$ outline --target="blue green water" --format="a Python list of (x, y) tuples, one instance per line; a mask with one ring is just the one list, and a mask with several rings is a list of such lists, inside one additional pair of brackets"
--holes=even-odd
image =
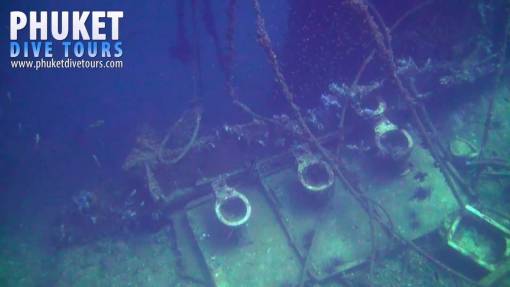
[[(475, 206), (508, 229), (510, 137), (508, 75), (509, 6), (506, 0), (388, 1), (338, 1), (266, 0), (252, 1), (173, 0), (167, 1), (90, 1), (82, 3), (55, 1), (19, 1), (0, 4), (2, 27), (0, 41), (0, 197), (0, 286), (467, 286), (509, 263), (497, 239), (471, 234), (462, 240), (464, 247), (494, 253), (490, 269), (448, 247), (445, 233), (462, 208), (459, 202)], [(13, 69), (10, 47), (10, 11), (114, 11), (123, 11), (120, 27), (122, 69)], [(239, 229), (222, 226), (213, 207), (219, 197), (212, 184), (223, 173), (229, 185), (244, 192), (254, 208), (248, 223)], [(310, 195), (299, 176), (302, 152), (331, 164), (335, 183), (325, 196)], [(389, 212), (394, 230), (470, 280), (464, 280), (390, 239), (382, 224), (364, 220), (367, 215), (386, 218), (374, 201)], [(390, 124), (409, 133), (414, 148), (407, 151), (402, 140), (377, 138)], [(459, 158), (451, 147), (460, 138), (476, 155)], [(259, 17), (263, 18), (270, 44), (262, 42)], [(319, 184), (330, 174), (310, 175), (312, 183)], [(504, 276), (491, 286), (508, 286), (508, 276)], [(384, 116), (377, 115), (374, 107), (384, 102)], [(373, 237), (378, 243), (377, 252), (370, 250)], [(29, 42), (28, 31), (20, 32), (20, 38)], [(260, 1), (260, 16), (253, 6)], [(413, 108), (424, 123), (417, 122)], [(356, 189), (364, 195), (356, 199)], [(369, 232), (375, 223), (375, 235)]]

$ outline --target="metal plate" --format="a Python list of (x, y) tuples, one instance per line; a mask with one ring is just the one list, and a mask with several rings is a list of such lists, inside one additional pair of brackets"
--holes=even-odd
[(262, 192), (262, 187), (255, 182), (251, 183), (244, 182), (240, 186), (232, 185), (239, 191), (246, 195), (252, 206), (252, 215), (247, 224), (243, 226), (240, 230), (234, 231), (223, 226), (215, 216), (214, 209), (214, 198), (210, 197), (190, 204), (186, 213), (193, 235), (203, 256), (215, 286), (248, 286), (252, 287), (283, 286), (294, 284), (298, 281), (301, 270), (301, 263), (297, 254), (291, 247), (283, 229), (269, 202)]
[[(270, 174), (260, 174), (263, 185), (271, 196), (284, 225), (301, 256), (306, 254), (314, 228), (316, 232), (313, 248), (310, 252), (310, 270), (317, 279), (322, 280), (358, 265), (365, 261), (371, 255), (370, 228), (368, 216), (358, 203), (343, 187), (339, 180), (335, 182), (333, 195), (325, 205), (312, 204), (314, 201), (306, 198), (297, 179), (295, 166)], [(377, 202), (387, 210), (397, 230), (404, 238), (413, 240), (437, 229), (445, 218), (459, 209), (441, 173), (434, 165), (434, 161), (426, 150), (420, 147), (415, 147), (409, 160), (413, 167), (405, 175), (389, 177), (381, 166), (371, 167), (363, 166), (361, 157), (354, 160), (360, 167), (359, 178), (360, 186), (370, 198)], [(378, 250), (388, 250), (392, 248), (392, 241), (387, 238), (376, 223), (376, 241)], [(419, 187), (424, 189), (417, 193)], [(288, 165), (296, 165), (291, 161)]]

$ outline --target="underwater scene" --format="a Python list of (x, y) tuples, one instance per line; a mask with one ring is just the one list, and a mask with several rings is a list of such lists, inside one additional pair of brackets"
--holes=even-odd
[(0, 287), (32, 286), (295, 287), (510, 287), (510, 0), (217, 0), (97, 1), (21, 0), (1, 2), (0, 53), (3, 59), (0, 69)]

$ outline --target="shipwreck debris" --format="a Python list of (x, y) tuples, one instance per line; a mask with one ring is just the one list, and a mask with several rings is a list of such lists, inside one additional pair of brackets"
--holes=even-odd
[(503, 263), (505, 259), (510, 256), (510, 230), (496, 220), (470, 205), (466, 205), (464, 214), (459, 215), (448, 228), (447, 239), (448, 246), (463, 256), (490, 272), (495, 271), (499, 264)]

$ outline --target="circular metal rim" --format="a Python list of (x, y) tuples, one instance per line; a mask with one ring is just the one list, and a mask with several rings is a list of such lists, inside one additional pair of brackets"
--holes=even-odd
[[(298, 165), (298, 175), (300, 183), (308, 190), (315, 193), (323, 191), (329, 188), (333, 185), (334, 181), (334, 174), (332, 169), (329, 164), (321, 160), (314, 160), (310, 161), (306, 161), (302, 162)], [(305, 169), (315, 164), (320, 164), (325, 168), (328, 175), (328, 180), (325, 184), (315, 185), (311, 184), (305, 179), (304, 174)]]
[[(221, 222), (227, 226), (232, 227), (238, 227), (244, 224), (248, 221), (251, 216), (252, 209), (248, 199), (243, 193), (235, 192), (223, 198), (219, 199), (215, 202), (215, 212), (216, 216)], [(239, 198), (244, 204), (246, 208), (245, 214), (241, 219), (235, 220), (230, 220), (226, 219), (221, 210), (221, 206), (227, 201), (234, 198)]]
[(410, 134), (404, 129), (400, 129), (396, 128), (394, 129), (389, 129), (381, 133), (377, 134), (376, 139), (376, 144), (379, 150), (383, 152), (385, 154), (389, 154), (387, 150), (383, 145), (381, 141), (384, 135), (390, 132), (394, 132), (396, 131), (402, 133), (407, 140), (408, 146), (407, 144), (407, 149), (405, 153), (406, 156), (410, 153), (414, 146), (414, 142)]

